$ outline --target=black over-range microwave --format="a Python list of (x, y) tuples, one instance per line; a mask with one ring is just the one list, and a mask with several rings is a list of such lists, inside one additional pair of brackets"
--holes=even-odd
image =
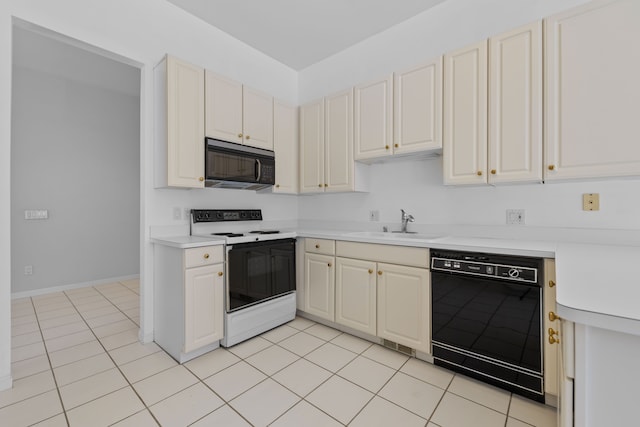
[(205, 185), (209, 187), (254, 190), (260, 190), (275, 184), (275, 156), (273, 151), (248, 146), (209, 138), (205, 138)]

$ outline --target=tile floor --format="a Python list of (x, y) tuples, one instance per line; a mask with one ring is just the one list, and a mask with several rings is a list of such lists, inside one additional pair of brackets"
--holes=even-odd
[(142, 345), (137, 341), (139, 310), (138, 282), (134, 280), (16, 300), (12, 304), (12, 347), (14, 388), (0, 393), (0, 426), (157, 426), (306, 426), (439, 426), (510, 427), (555, 425), (555, 410), (544, 406), (305, 319), (300, 318), (229, 349), (218, 349), (180, 366), (154, 343)]

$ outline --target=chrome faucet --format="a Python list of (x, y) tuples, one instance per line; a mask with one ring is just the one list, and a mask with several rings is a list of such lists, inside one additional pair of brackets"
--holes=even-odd
[(401, 209), (401, 215), (402, 213), (401, 219), (402, 223), (401, 230), (402, 233), (407, 233), (407, 228), (408, 222), (414, 222), (414, 217), (410, 214), (409, 214), (403, 209)]

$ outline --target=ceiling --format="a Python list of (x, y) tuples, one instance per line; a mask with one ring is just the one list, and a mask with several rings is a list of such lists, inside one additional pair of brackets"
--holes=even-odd
[(301, 70), (408, 19), (446, 0), (228, 0), (167, 0), (179, 7), (273, 58), (296, 70)]

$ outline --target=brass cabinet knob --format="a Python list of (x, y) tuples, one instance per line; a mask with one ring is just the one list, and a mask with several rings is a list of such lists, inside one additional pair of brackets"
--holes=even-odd
[(551, 280), (549, 280), (548, 284), (550, 288), (552, 288), (556, 286), (556, 285), (555, 281)]
[(560, 342), (560, 340), (553, 335), (550, 335), (548, 339), (549, 343), (552, 344), (559, 344)]
[(400, 146), (396, 143), (395, 145), (394, 143), (394, 147), (397, 148)]
[(248, 136), (247, 134), (246, 139), (249, 140), (250, 138), (249, 134)]
[(276, 188), (279, 188), (281, 186), (278, 184), (276, 184)]
[(203, 178), (202, 176), (198, 178), (200, 182), (203, 182), (204, 180), (204, 176)]
[(496, 170), (494, 169), (492, 169), (491, 172), (491, 174), (495, 175), (496, 174)]
[(555, 169), (555, 166), (553, 165), (549, 165), (548, 168), (551, 172), (552, 171)]
[(238, 135), (239, 138), (242, 138), (243, 136), (242, 132), (241, 134), (240, 132)]
[(206, 253), (203, 255), (204, 259), (209, 259), (210, 255), (207, 253)]
[(482, 171), (477, 171), (477, 175), (480, 176), (482, 176)]
[(330, 261), (328, 264), (328, 267), (332, 267), (332, 263)]
[(316, 249), (319, 249), (320, 247), (319, 243), (318, 245), (317, 243), (315, 246)]
[(328, 183), (327, 185), (325, 182), (324, 187), (328, 187)]
[(382, 271), (378, 271), (378, 275), (382, 276), (381, 275), (384, 273)]
[(385, 145), (385, 149), (388, 150), (389, 149), (389, 145)]
[(552, 321), (558, 320), (561, 318), (558, 316), (552, 311), (550, 311), (548, 315), (549, 320)]
[(371, 270), (370, 268), (368, 271), (369, 274), (372, 274), (373, 272), (372, 268)]
[(322, 188), (322, 184), (318, 184), (318, 187)]
[(223, 276), (223, 272), (218, 272), (218, 276)]
[(555, 335), (557, 334), (557, 330), (556, 332), (553, 328), (549, 327), (551, 328), (548, 328), (548, 334), (551, 335)]

